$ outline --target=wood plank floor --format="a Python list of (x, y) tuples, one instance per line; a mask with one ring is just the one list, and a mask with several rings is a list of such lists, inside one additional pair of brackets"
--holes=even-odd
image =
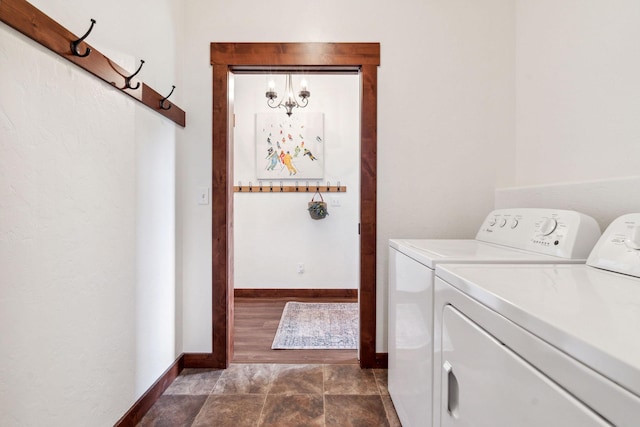
[(276, 332), (283, 309), (287, 301), (312, 302), (357, 302), (352, 299), (333, 298), (241, 298), (236, 297), (234, 301), (234, 356), (231, 362), (238, 363), (270, 363), (293, 364), (358, 364), (357, 350), (272, 350), (271, 345)]

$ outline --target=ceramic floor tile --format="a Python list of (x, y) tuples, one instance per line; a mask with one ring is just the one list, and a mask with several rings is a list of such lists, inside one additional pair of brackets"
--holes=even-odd
[(325, 417), (326, 427), (388, 427), (389, 425), (381, 396), (377, 395), (325, 395)]
[(392, 401), (389, 395), (381, 396), (385, 410), (386, 410), (387, 419), (389, 423), (390, 427), (402, 427), (401, 423), (399, 419)]
[(382, 426), (401, 427), (392, 402), (388, 394), (386, 369), (362, 370), (356, 365), (323, 365), (233, 364), (226, 370), (194, 369), (185, 369), (141, 421), (140, 426), (201, 427), (205, 426), (236, 427), (252, 426), (303, 427), (369, 427)]
[(314, 394), (321, 395), (323, 392), (323, 365), (275, 365), (273, 378), (269, 392), (269, 394)]
[(264, 407), (260, 421), (259, 426), (264, 427), (324, 427), (324, 411), (323, 396), (319, 394), (306, 394), (304, 395), (268, 395)]
[(223, 394), (225, 395), (212, 395), (207, 399), (192, 425), (194, 427), (253, 427), (257, 426), (266, 395), (249, 394), (241, 395)]
[(358, 395), (380, 395), (372, 369), (362, 369), (357, 365), (324, 365), (324, 394), (345, 395), (349, 394)]
[(381, 395), (389, 395), (388, 386), (388, 369), (374, 369), (373, 371), (379, 391)]
[(206, 396), (183, 396), (163, 395), (158, 400), (137, 426), (142, 427), (187, 427), (191, 425), (207, 398)]
[(203, 369), (184, 369), (181, 373), (164, 393), (166, 395), (209, 395), (212, 391), (223, 370)]
[(213, 394), (265, 394), (268, 392), (275, 365), (267, 364), (232, 364), (229, 368), (224, 371), (214, 387)]

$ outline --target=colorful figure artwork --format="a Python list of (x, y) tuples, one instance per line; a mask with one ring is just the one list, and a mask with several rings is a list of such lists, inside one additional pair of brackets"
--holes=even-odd
[(324, 175), (324, 118), (322, 113), (297, 112), (290, 117), (280, 113), (256, 113), (256, 173), (258, 179), (300, 179), (322, 179)]

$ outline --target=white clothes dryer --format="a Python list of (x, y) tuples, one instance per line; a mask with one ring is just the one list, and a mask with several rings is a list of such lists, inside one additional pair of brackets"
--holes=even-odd
[(607, 426), (640, 426), (640, 214), (629, 214), (616, 219), (607, 229), (589, 256), (587, 265), (522, 265), (504, 264), (482, 265), (438, 265), (435, 287), (434, 424), (438, 426), (511, 427), (555, 426), (572, 427)]
[(428, 239), (424, 240), (392, 239), (389, 243), (388, 386), (390, 394), (402, 425), (407, 427), (432, 426), (433, 320), (433, 297), (436, 266), (441, 263), (535, 263), (539, 264), (564, 263), (584, 263), (590, 251), (600, 236), (600, 230), (595, 219), (574, 211), (546, 209), (504, 209), (491, 212), (481, 226), (475, 239), (459, 240)]

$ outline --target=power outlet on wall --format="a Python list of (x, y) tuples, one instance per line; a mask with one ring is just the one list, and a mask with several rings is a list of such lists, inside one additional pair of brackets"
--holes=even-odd
[(299, 274), (303, 274), (304, 272), (304, 264), (302, 263), (298, 263), (297, 266), (297, 273)]

